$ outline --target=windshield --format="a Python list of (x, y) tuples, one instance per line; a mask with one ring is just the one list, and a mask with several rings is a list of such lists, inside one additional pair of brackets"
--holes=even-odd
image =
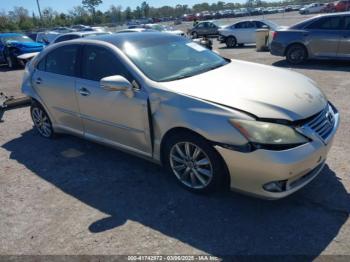
[(126, 42), (122, 48), (125, 53), (144, 74), (151, 79), (158, 82), (170, 81), (193, 76), (222, 66), (228, 63), (225, 59), (213, 52), (193, 42), (181, 39), (177, 41), (163, 41), (156, 43), (139, 44)]
[(3, 42), (8, 42), (12, 41), (21, 42), (35, 42), (32, 39), (27, 36), (23, 35), (12, 35), (10, 36), (2, 37)]

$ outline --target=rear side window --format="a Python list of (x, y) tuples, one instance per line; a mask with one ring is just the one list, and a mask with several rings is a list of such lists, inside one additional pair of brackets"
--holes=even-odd
[(88, 45), (83, 48), (83, 55), (81, 64), (82, 70), (82, 78), (94, 81), (99, 81), (103, 78), (109, 76), (116, 75), (120, 75), (124, 77), (130, 81), (132, 81), (130, 74), (124, 66), (111, 51), (105, 48), (97, 46)]
[(55, 43), (57, 43), (61, 42), (75, 39), (79, 38), (79, 36), (77, 35), (63, 35), (65, 36), (58, 37), (55, 41)]
[(70, 45), (66, 46), (60, 47), (54, 50), (47, 54), (45, 58), (40, 61), (37, 67), (38, 70), (44, 71), (61, 75), (72, 76), (76, 75), (76, 66), (78, 47), (77, 45)]
[(314, 22), (308, 26), (307, 25), (307, 29), (311, 29), (328, 30), (340, 30), (341, 28), (341, 18), (340, 16), (338, 17), (328, 17), (322, 18)]

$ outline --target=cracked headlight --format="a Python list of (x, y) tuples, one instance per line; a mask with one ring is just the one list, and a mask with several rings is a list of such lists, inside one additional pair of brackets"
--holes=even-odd
[(299, 133), (293, 128), (285, 125), (277, 124), (273, 123), (256, 121), (246, 120), (237, 120), (231, 119), (230, 123), (239, 130), (241, 134), (247, 138), (247, 140), (257, 145), (258, 148), (262, 148), (268, 146), (279, 148), (289, 148), (309, 142), (310, 140)]

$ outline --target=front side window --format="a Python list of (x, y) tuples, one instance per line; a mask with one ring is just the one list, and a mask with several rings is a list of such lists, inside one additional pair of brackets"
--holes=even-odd
[(37, 67), (38, 70), (44, 71), (61, 75), (71, 76), (75, 76), (76, 72), (76, 66), (78, 47), (77, 45), (71, 45), (67, 46), (60, 47), (54, 50), (47, 54), (45, 58), (40, 61)]
[(127, 41), (121, 48), (123, 51), (144, 74), (151, 79), (158, 82), (174, 80), (193, 76), (222, 66), (228, 63), (225, 59), (202, 46), (190, 41), (181, 39), (176, 41), (165, 38), (156, 42), (153, 41), (132, 43)]
[(308, 26), (307, 25), (307, 29), (326, 30), (340, 30), (341, 28), (341, 17), (324, 17), (326, 18), (322, 18), (314, 22)]
[(97, 46), (90, 45), (86, 45), (83, 50), (82, 65), (82, 78), (94, 81), (100, 81), (102, 78), (115, 75), (120, 75), (131, 81), (131, 77), (127, 70), (124, 66), (111, 51), (105, 48)]

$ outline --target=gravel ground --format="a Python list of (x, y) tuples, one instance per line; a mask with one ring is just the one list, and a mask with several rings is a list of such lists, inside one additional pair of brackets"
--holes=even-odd
[[(10, 111), (5, 114), (4, 122), (0, 124), (0, 254), (149, 254), (211, 254), (219, 256), (226, 255), (265, 255), (269, 254), (290, 255), (300, 254), (315, 257), (327, 254), (350, 255), (350, 197), (350, 156), (350, 63), (310, 61), (304, 65), (290, 68), (314, 79), (332, 102), (337, 106), (341, 114), (341, 124), (324, 170), (311, 184), (288, 198), (277, 201), (266, 201), (252, 198), (235, 193), (219, 193), (208, 196), (194, 195), (178, 187), (173, 179), (156, 165), (124, 153), (67, 135), (51, 141), (43, 139), (33, 130), (28, 108)], [(215, 47), (223, 56), (281, 67), (289, 67), (282, 58), (272, 56), (265, 52), (256, 53), (254, 47), (227, 49), (215, 42)], [(5, 66), (0, 66), (0, 90), (15, 96), (20, 94), (19, 88), (23, 70), (7, 71)], [(274, 16), (286, 25), (296, 22), (301, 16), (294, 14)]]

